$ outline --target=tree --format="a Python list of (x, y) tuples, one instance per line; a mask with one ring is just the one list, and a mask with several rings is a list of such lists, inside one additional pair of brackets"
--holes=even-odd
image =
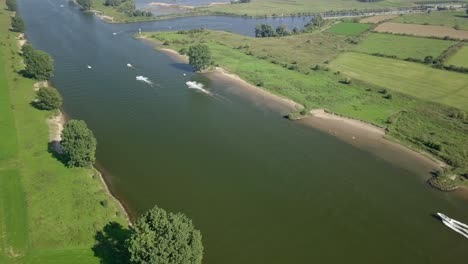
[(276, 32), (272, 26), (267, 24), (259, 24), (261, 25), (257, 25), (255, 29), (255, 36), (258, 37), (272, 37), (276, 36)]
[(58, 92), (55, 88), (41, 87), (43, 88), (40, 88), (36, 95), (36, 99), (37, 99), (36, 105), (40, 108), (46, 110), (52, 110), (57, 109), (61, 106), (62, 102), (62, 98)]
[(8, 9), (8, 10), (13, 11), (17, 11), (17, 1), (15, 0), (6, 0), (6, 5)]
[(276, 28), (276, 32), (277, 36), (288, 36), (292, 33), (287, 29), (287, 26), (285, 25), (281, 25)]
[(201, 44), (197, 44), (190, 47), (188, 53), (189, 59), (189, 63), (194, 67), (196, 71), (199, 71), (205, 69), (210, 65), (211, 61), (211, 53), (207, 45)]
[(89, 166), (93, 164), (95, 160), (95, 154), (97, 143), (95, 138), (91, 130), (87, 126), (85, 122), (81, 120), (69, 120), (64, 126), (61, 136), (62, 139), (60, 143), (61, 146), (66, 159), (67, 165), (71, 167), (82, 167)]
[(46, 80), (50, 78), (53, 74), (54, 68), (53, 61), (49, 54), (42, 51), (33, 49), (31, 45), (25, 45), (22, 49), (23, 53), (24, 61), (26, 65), (26, 69), (25, 70), (28, 75), (35, 79), (40, 80)]
[(156, 206), (150, 210), (139, 218), (136, 222), (129, 240), (129, 245), (130, 259), (132, 263), (145, 264), (202, 264), (203, 252), (202, 237), (200, 231), (196, 230), (191, 220), (181, 213), (172, 214)]
[(11, 23), (12, 31), (17, 32), (23, 33), (25, 30), (25, 24), (23, 20), (20, 16), (16, 15), (13, 17), (11, 17)]
[(120, 0), (105, 0), (104, 5), (109, 6), (118, 6), (124, 1)]
[(85, 10), (91, 10), (92, 4), (92, 0), (77, 0), (77, 3)]

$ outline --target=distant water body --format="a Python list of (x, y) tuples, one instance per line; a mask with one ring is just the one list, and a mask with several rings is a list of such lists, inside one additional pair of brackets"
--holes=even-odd
[[(132, 214), (137, 215), (156, 204), (170, 211), (180, 211), (188, 215), (202, 232), (205, 249), (204, 264), (242, 264), (377, 263), (464, 263), (468, 257), (468, 241), (446, 227), (431, 215), (438, 211), (468, 224), (468, 204), (453, 194), (436, 191), (425, 185), (426, 170), (418, 174), (375, 156), (318, 130), (285, 120), (280, 116), (287, 110), (270, 105), (263, 99), (244, 93), (237, 83), (193, 73), (190, 66), (177, 62), (132, 37), (139, 28), (146, 31), (187, 29), (201, 27), (231, 31), (251, 36), (256, 24), (268, 22), (277, 25), (285, 22), (291, 27), (302, 26), (308, 19), (294, 18), (260, 20), (230, 17), (201, 17), (125, 25), (104, 23), (90, 14), (84, 14), (66, 0), (19, 0), (20, 12), (27, 25), (27, 37), (34, 46), (50, 53), (55, 61), (56, 71), (53, 81), (64, 98), (64, 109), (71, 117), (85, 120), (98, 138), (98, 160), (114, 193), (129, 207)], [(187, 87), (188, 80), (201, 84), (212, 96)], [(153, 85), (137, 80), (138, 75), (149, 79)]]

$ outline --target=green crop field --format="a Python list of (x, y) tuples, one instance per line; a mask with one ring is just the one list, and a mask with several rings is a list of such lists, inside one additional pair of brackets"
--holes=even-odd
[(342, 22), (337, 24), (326, 30), (328, 32), (343, 35), (352, 36), (356, 36), (361, 34), (366, 31), (370, 28), (369, 24), (360, 23)]
[(396, 91), (397, 91), (423, 99), (462, 109), (468, 111), (467, 97), (468, 99), (468, 75), (460, 73), (446, 71), (432, 68), (426, 65), (393, 59), (377, 57), (360, 53), (355, 53), (351, 52), (342, 54), (329, 65), (334, 69), (339, 70), (353, 78), (361, 80)]
[(466, 45), (463, 47), (448, 59), (445, 63), (447, 65), (454, 65), (456, 66), (468, 68), (468, 46)]
[[(17, 34), (9, 30), (11, 12), (5, 10), (3, 1), (0, 19), (0, 66), (0, 138), (0, 263), (100, 263), (100, 259), (94, 255), (92, 248), (96, 242), (94, 237), (109, 221), (115, 221), (125, 225), (124, 214), (113, 200), (107, 194), (101, 182), (90, 169), (75, 169), (67, 168), (48, 151), (49, 131), (46, 120), (53, 113), (36, 109), (30, 105), (34, 98), (33, 81), (23, 77), (16, 72), (24, 67), (18, 54), (19, 48)], [(99, 202), (104, 200), (110, 201), (105, 208)]]
[(415, 24), (420, 24), (435, 25), (448, 26), (453, 27), (458, 26), (460, 30), (468, 30), (468, 17), (465, 12), (461, 11), (438, 11), (438, 12), (415, 14), (402, 15), (392, 20), (392, 22), (406, 23)]
[(394, 35), (390, 34), (372, 33), (364, 40), (352, 49), (352, 50), (369, 54), (378, 53), (397, 57), (401, 59), (412, 58), (423, 59), (427, 56), (437, 57), (451, 46), (458, 42), (453, 41), (434, 39)]
[(383, 8), (393, 8), (413, 6), (415, 5), (416, 0), (385, 0), (368, 3), (355, 0), (296, 0), (292, 1), (288, 0), (254, 0), (246, 4), (237, 4), (217, 6), (208, 8), (209, 11), (227, 14), (256, 16), (275, 15), (285, 15), (292, 14), (313, 13), (330, 11), (362, 9)]

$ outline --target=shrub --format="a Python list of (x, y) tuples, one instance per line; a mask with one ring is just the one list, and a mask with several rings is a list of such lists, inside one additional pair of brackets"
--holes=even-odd
[(352, 82), (353, 81), (349, 78), (347, 77), (339, 81), (342, 83), (345, 84), (351, 84)]
[(17, 15), (11, 18), (11, 25), (12, 31), (17, 32), (23, 33), (25, 30), (25, 24), (22, 18)]
[(6, 0), (6, 5), (8, 9), (8, 10), (13, 11), (17, 11), (17, 1), (15, 0)]
[(391, 100), (393, 98), (392, 94), (385, 94), (387, 95), (383, 96), (386, 100), (387, 99)]
[(66, 161), (67, 165), (71, 167), (82, 167), (89, 166), (93, 164), (95, 160), (95, 154), (97, 142), (91, 130), (87, 126), (85, 122), (81, 120), (69, 120), (64, 126), (61, 137), (61, 145)]
[(36, 95), (36, 99), (37, 99), (36, 105), (41, 109), (46, 110), (51, 110), (58, 109), (62, 104), (62, 98), (58, 92), (55, 88), (41, 87), (43, 88), (40, 88)]
[(179, 50), (179, 53), (183, 55), (186, 55), (188, 52), (187, 48), (183, 48)]
[(202, 264), (203, 252), (202, 237), (200, 231), (196, 230), (191, 220), (181, 213), (172, 214), (156, 206), (138, 218), (132, 230), (132, 233), (128, 241), (130, 257), (131, 263), (160, 263), (173, 264), (179, 263)]

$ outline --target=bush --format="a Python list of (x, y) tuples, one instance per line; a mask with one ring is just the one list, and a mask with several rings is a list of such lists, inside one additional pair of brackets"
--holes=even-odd
[(183, 48), (179, 50), (179, 53), (183, 55), (186, 55), (188, 52), (189, 51), (185, 48)]
[(77, 0), (76, 2), (85, 10), (90, 10), (92, 6), (92, 0)]
[(11, 18), (11, 25), (12, 31), (17, 32), (23, 33), (25, 30), (25, 24), (22, 18), (17, 15)]
[(393, 98), (392, 94), (385, 94), (387, 95), (383, 96), (386, 100), (387, 99), (391, 100)]
[(8, 9), (8, 10), (13, 11), (17, 11), (17, 1), (15, 0), (6, 0), (6, 5)]
[(41, 109), (46, 110), (51, 110), (58, 109), (62, 104), (62, 98), (58, 92), (55, 88), (41, 87), (43, 88), (40, 88), (36, 95), (36, 99), (37, 99), (36, 105)]
[(339, 81), (344, 84), (348, 84), (348, 85), (352, 83), (352, 80), (349, 78), (347, 77), (341, 80)]
[(61, 145), (63, 152), (65, 156), (67, 165), (71, 167), (83, 167), (90, 166), (94, 163), (95, 159), (95, 154), (97, 142), (91, 130), (87, 126), (85, 122), (81, 120), (69, 120), (64, 126), (61, 136)]
[(132, 233), (128, 241), (130, 257), (131, 263), (141, 263), (180, 264), (184, 263), (197, 264), (202, 264), (203, 252), (202, 237), (200, 231), (196, 230), (191, 220), (181, 213), (172, 214), (156, 206), (138, 218), (132, 230)]

